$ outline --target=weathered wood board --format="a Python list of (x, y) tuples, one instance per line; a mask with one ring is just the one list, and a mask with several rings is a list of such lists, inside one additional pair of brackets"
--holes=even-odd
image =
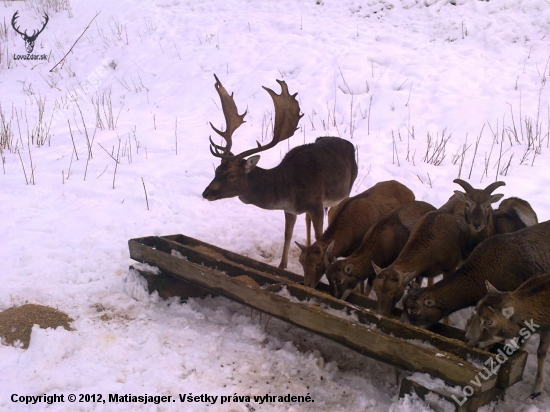
[[(163, 274), (181, 281), (181, 285), (177, 286), (165, 280), (155, 286), (156, 290), (179, 288), (181, 294), (186, 296), (203, 294), (205, 290), (221, 295), (331, 339), (362, 354), (408, 370), (425, 372), (450, 384), (461, 386), (473, 386), (474, 393), (472, 397), (487, 402), (495, 398), (489, 393), (500, 394), (495, 388), (502, 390), (521, 380), (527, 354), (521, 351), (514, 353), (496, 376), (481, 380), (479, 386), (470, 384), (472, 380), (479, 380), (479, 374), (483, 369), (483, 363), (495, 355), (486, 351), (468, 347), (462, 340), (464, 335), (463, 331), (439, 324), (435, 329), (438, 333), (407, 325), (392, 317), (384, 317), (374, 312), (375, 302), (363, 296), (352, 294), (348, 302), (334, 298), (328, 294), (324, 284), (319, 291), (302, 285), (303, 277), (182, 235), (160, 237), (148, 237), (129, 240), (131, 259), (158, 267)], [(187, 293), (191, 284), (200, 289)], [(163, 292), (170, 296), (178, 294), (174, 292)], [(154, 279), (148, 279), (149, 284), (155, 283)]]

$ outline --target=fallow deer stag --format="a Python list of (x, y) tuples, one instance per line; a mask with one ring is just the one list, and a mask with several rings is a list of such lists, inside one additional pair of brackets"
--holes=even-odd
[(358, 172), (354, 146), (346, 140), (336, 137), (320, 137), (313, 143), (299, 146), (288, 152), (279, 165), (271, 169), (263, 169), (256, 166), (260, 158), (257, 154), (273, 147), (278, 143), (289, 138), (295, 133), (300, 117), (300, 108), (295, 95), (289, 95), (287, 84), (283, 81), (277, 80), (281, 87), (281, 94), (277, 94), (271, 89), (263, 87), (273, 99), (275, 110), (275, 119), (272, 142), (247, 150), (237, 155), (231, 154), (232, 136), (234, 132), (244, 121), (245, 114), (239, 114), (232, 95), (228, 93), (215, 74), (215, 87), (220, 97), (226, 124), (226, 130), (222, 132), (209, 123), (213, 129), (227, 142), (225, 146), (216, 145), (210, 137), (211, 153), (216, 157), (221, 158), (221, 163), (216, 169), (214, 179), (203, 192), (203, 197), (210, 201), (238, 196), (243, 203), (250, 204), (269, 210), (285, 210), (285, 238), (280, 268), (287, 268), (288, 254), (297, 214), (308, 213), (312, 220), (316, 240), (323, 234), (324, 208), (336, 205), (349, 194)]

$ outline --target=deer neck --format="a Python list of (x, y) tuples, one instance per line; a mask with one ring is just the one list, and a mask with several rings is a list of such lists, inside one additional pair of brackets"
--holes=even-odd
[(245, 204), (252, 204), (263, 209), (274, 210), (284, 210), (290, 213), (298, 214), (302, 212), (297, 210), (292, 201), (292, 197), (290, 192), (291, 186), (285, 177), (277, 168), (269, 169), (264, 169), (257, 166), (247, 174), (245, 183), (243, 185), (241, 194), (237, 197)]
[(533, 295), (528, 293), (520, 292), (516, 292), (512, 293), (509, 305), (514, 307), (515, 311), (514, 317), (517, 319), (520, 326), (525, 326), (524, 323), (532, 320), (537, 324), (544, 326), (550, 326), (550, 314), (548, 310), (550, 303), (550, 289), (546, 287)]
[(466, 264), (450, 275), (438, 282), (428, 289), (431, 289), (431, 294), (435, 296), (437, 304), (442, 311), (442, 317), (446, 316), (456, 311), (470, 306), (474, 306), (485, 294), (486, 288), (483, 280), (476, 273), (478, 272)]

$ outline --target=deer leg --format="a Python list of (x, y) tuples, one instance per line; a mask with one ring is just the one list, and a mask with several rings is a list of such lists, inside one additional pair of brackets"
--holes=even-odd
[(544, 385), (544, 365), (548, 350), (550, 346), (550, 329), (545, 331), (539, 331), (540, 338), (540, 342), (537, 351), (537, 355), (538, 367), (534, 387), (533, 393), (531, 395), (532, 399), (540, 395), (543, 389)]
[(308, 212), (307, 214), (306, 212), (305, 220), (306, 218), (306, 246), (308, 246), (308, 248), (311, 244), (311, 217)]
[(310, 215), (314, 230), (316, 240), (320, 239), (323, 233), (323, 227), (324, 213), (323, 208), (321, 205), (318, 209), (310, 211), (309, 214)]
[(363, 294), (368, 297), (372, 289), (372, 285), (365, 281), (364, 285), (364, 289)]
[(354, 290), (358, 293), (362, 295), (366, 294), (365, 293), (365, 286), (364, 281), (359, 280), (359, 282)]
[(282, 258), (278, 268), (285, 269), (287, 266), (288, 258), (288, 254), (292, 237), (293, 231), (297, 216), (294, 214), (285, 211), (285, 238), (282, 256)]

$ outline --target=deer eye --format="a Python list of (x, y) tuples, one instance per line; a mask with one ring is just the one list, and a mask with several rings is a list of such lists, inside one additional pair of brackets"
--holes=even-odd
[(321, 270), (322, 268), (322, 263), (318, 263), (315, 267), (316, 270)]
[(488, 319), (486, 321), (485, 319), (483, 323), (484, 325), (485, 326), (491, 326), (493, 323), (493, 321)]
[(417, 315), (418, 313), (418, 309), (414, 308), (410, 309), (409, 310), (409, 314), (413, 315)]
[(235, 174), (232, 174), (228, 175), (227, 179), (230, 180), (234, 180), (236, 179), (236, 175)]

